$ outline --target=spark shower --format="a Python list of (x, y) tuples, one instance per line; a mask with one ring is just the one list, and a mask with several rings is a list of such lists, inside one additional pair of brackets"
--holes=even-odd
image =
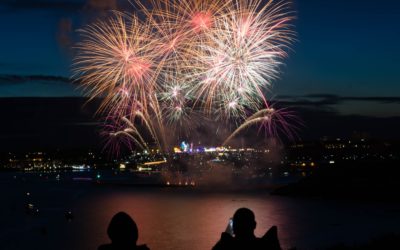
[(106, 145), (118, 150), (121, 145), (148, 149), (151, 144), (163, 151), (170, 151), (167, 133), (172, 135), (184, 127), (190, 127), (202, 121), (211, 121), (218, 122), (219, 126), (234, 126), (229, 137), (222, 143), (226, 145), (243, 130), (256, 125), (264, 129), (266, 136), (275, 137), (282, 133), (291, 138), (295, 135), (296, 118), (291, 111), (284, 109), (275, 109), (265, 94), (271, 91), (271, 82), (279, 76), (279, 69), (295, 37), (291, 22), (295, 17), (288, 1), (236, 0), (159, 0), (143, 1), (137, 0), (134, 4), (138, 10), (135, 14), (113, 11), (112, 16), (105, 20), (100, 20), (80, 30), (81, 40), (76, 47), (78, 52), (73, 64), (74, 76), (91, 98), (101, 98), (102, 102), (98, 111), (104, 119), (104, 134), (107, 139)]

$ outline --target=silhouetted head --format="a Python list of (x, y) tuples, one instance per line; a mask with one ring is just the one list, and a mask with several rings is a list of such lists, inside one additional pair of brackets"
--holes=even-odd
[(136, 245), (138, 238), (138, 229), (136, 224), (130, 216), (124, 212), (120, 212), (114, 215), (107, 229), (107, 233), (113, 244), (124, 245)]
[(246, 208), (239, 208), (235, 213), (233, 217), (233, 231), (235, 235), (235, 237), (240, 238), (253, 237), (254, 235), (254, 231), (256, 227), (255, 215), (254, 214), (250, 209)]

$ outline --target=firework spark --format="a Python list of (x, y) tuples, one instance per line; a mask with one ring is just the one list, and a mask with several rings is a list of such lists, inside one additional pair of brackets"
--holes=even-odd
[(286, 132), (289, 137), (293, 136), (288, 123), (292, 116), (290, 112), (270, 108), (265, 94), (270, 88), (271, 82), (279, 76), (279, 68), (294, 37), (290, 24), (293, 17), (289, 7), (289, 2), (269, 0), (265, 5), (262, 0), (153, 0), (147, 1), (135, 0), (141, 15), (145, 17), (145, 21), (140, 20), (137, 16), (116, 12), (110, 19), (92, 24), (81, 31), (83, 41), (76, 46), (79, 52), (74, 62), (74, 77), (79, 81), (92, 99), (98, 97), (104, 99), (98, 111), (107, 117), (105, 132), (111, 137), (109, 145), (120, 138), (130, 147), (134, 145), (143, 149), (149, 149), (143, 132), (150, 136), (158, 148), (167, 150), (167, 140), (165, 132), (201, 119), (209, 119), (215, 121), (230, 121), (234, 120), (236, 124), (244, 121), (225, 142), (226, 143), (244, 129), (256, 124), (266, 128), (266, 133), (275, 136), (281, 131)]
[[(232, 103), (232, 100), (236, 100), (236, 107), (242, 106), (241, 109), (257, 110), (267, 103), (263, 95), (270, 85), (271, 81), (277, 77), (282, 59), (286, 57), (286, 49), (293, 39), (293, 34), (289, 28), (292, 17), (284, 12), (286, 5), (282, 3), (274, 4), (270, 3), (262, 8), (260, 0), (250, 1), (238, 1), (235, 8), (228, 14), (218, 19), (213, 30), (207, 33), (210, 42), (199, 44), (198, 49), (202, 55), (194, 58), (199, 64), (201, 78), (195, 89), (195, 94), (207, 108), (211, 109), (215, 104), (224, 103)], [(232, 109), (232, 105), (225, 105), (226, 108), (220, 110), (233, 116), (238, 115), (245, 115), (236, 109)]]
[(148, 103), (148, 93), (156, 90), (157, 54), (154, 50), (156, 40), (151, 31), (151, 27), (142, 23), (136, 16), (129, 16), (118, 12), (114, 12), (114, 17), (106, 21), (101, 21), (88, 27), (81, 31), (84, 40), (77, 46), (79, 53), (75, 59), (74, 68), (75, 73), (74, 77), (81, 81), (90, 98), (100, 97), (104, 99), (101, 110), (107, 112), (110, 107), (124, 112), (130, 107), (129, 100), (134, 100), (144, 104)]
[(227, 145), (231, 140), (244, 130), (249, 128), (255, 125), (259, 125), (259, 131), (263, 129), (265, 134), (269, 137), (279, 138), (279, 134), (281, 133), (285, 134), (288, 138), (293, 140), (297, 135), (296, 131), (299, 129), (292, 124), (301, 124), (301, 122), (294, 113), (285, 109), (276, 109), (269, 107), (264, 109), (260, 110), (251, 116), (232, 133), (223, 143), (223, 145)]

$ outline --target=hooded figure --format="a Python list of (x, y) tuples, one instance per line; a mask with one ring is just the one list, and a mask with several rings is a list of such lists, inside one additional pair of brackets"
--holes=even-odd
[(119, 212), (112, 218), (107, 230), (107, 234), (111, 241), (111, 244), (101, 245), (97, 250), (150, 250), (146, 245), (137, 246), (136, 244), (138, 239), (138, 229), (136, 224), (130, 216), (124, 212)]

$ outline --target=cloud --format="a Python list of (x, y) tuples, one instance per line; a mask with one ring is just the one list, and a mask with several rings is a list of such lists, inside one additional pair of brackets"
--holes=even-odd
[(278, 96), (275, 98), (278, 103), (282, 104), (298, 106), (325, 106), (343, 104), (341, 103), (354, 101), (361, 102), (370, 102), (384, 104), (400, 104), (400, 96), (384, 96), (386, 97), (378, 96), (366, 96), (362, 97), (348, 96), (341, 96), (329, 94), (311, 94), (313, 95), (293, 96), (286, 95)]
[(26, 76), (18, 75), (0, 75), (0, 85), (13, 85), (17, 84), (28, 83), (32, 81), (39, 81), (45, 83), (53, 83), (51, 84), (58, 83), (70, 83), (74, 82), (70, 79), (65, 77), (57, 76), (36, 75), (30, 75)]
[(81, 96), (84, 94), (77, 88), (77, 84), (69, 78), (58, 76), (34, 75), (23, 76), (21, 75), (0, 75), (0, 98), (30, 97), (58, 97), (77, 96)]
[(342, 100), (345, 101), (359, 101), (372, 102), (383, 103), (381, 104), (395, 103), (400, 104), (400, 97), (342, 97)]
[(324, 106), (335, 105), (340, 103), (340, 99), (338, 96), (332, 95), (314, 95), (312, 96), (277, 96), (275, 99), (276, 102), (282, 105), (291, 106), (313, 106), (317, 107), (320, 106)]

